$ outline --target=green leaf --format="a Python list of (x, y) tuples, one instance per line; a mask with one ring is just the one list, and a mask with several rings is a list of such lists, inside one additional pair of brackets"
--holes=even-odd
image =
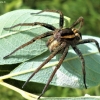
[(18, 47), (23, 44), (27, 42), (36, 36), (48, 31), (49, 30), (45, 28), (40, 26), (33, 26), (35, 27), (29, 26), (19, 26), (12, 29), (16, 31), (7, 31), (3, 29), (9, 27), (10, 27), (20, 23), (28, 23), (39, 22), (43, 22), (48, 23), (57, 27), (58, 27), (59, 19), (59, 14), (56, 13), (44, 12), (40, 14), (35, 14), (31, 15), (30, 13), (36, 13), (40, 11), (38, 10), (33, 10), (24, 9), (20, 10), (16, 10), (11, 12), (9, 12), (1, 16), (0, 17), (0, 48), (0, 65), (5, 64), (13, 64), (23, 62), (27, 60), (31, 59), (47, 51), (47, 47), (45, 46), (45, 42), (42, 38), (42, 40), (39, 40), (28, 46), (18, 51), (11, 56), (10, 55), (9, 59), (4, 60), (3, 57), (7, 55), (17, 48)]
[[(31, 27), (27, 26), (23, 27), (20, 26), (12, 29), (16, 31), (6, 31), (2, 28), (10, 27), (17, 24), (22, 23), (24, 23), (29, 22), (27, 23), (36, 22), (43, 22), (48, 23), (57, 27), (58, 27), (59, 18), (59, 14), (47, 12), (42, 13), (38, 15), (30, 15), (30, 13), (35, 13), (39, 11), (40, 10), (28, 10), (24, 9), (26, 10), (18, 10), (10, 12), (1, 16), (0, 17), (0, 23), (1, 21), (0, 28), (0, 53), (1, 53), (0, 58), (0, 65), (7, 64), (9, 64), (22, 63), (12, 71), (8, 76), (0, 77), (1, 81), (2, 79), (11, 78), (16, 80), (25, 81), (26, 81), (36, 68), (50, 55), (50, 53), (45, 45), (45, 39), (43, 40), (44, 39), (35, 42), (27, 47), (24, 48), (18, 51), (7, 59), (5, 60), (2, 58), (14, 50), (19, 46), (35, 37), (36, 36), (43, 33), (48, 31), (47, 29), (40, 26)], [(79, 58), (76, 54), (71, 48), (69, 51), (69, 52), (60, 68), (55, 75), (51, 83), (50, 84), (52, 85), (64, 87), (79, 88), (84, 88), (82, 71), (81, 64), (81, 62)], [(100, 77), (99, 79), (100, 73), (100, 55), (94, 43), (86, 43), (88, 44), (80, 45), (78, 47), (84, 56), (86, 64), (86, 83), (88, 87), (96, 86), (96, 85), (100, 84)], [(55, 56), (52, 60), (39, 71), (30, 81), (33, 82), (41, 83), (46, 84), (50, 76), (58, 62), (61, 55), (60, 53), (59, 55)], [(94, 38), (95, 39), (100, 43), (100, 38), (89, 36), (83, 36), (84, 39), (90, 38)], [(46, 98), (49, 100), (57, 100), (60, 98)], [(92, 97), (82, 97), (83, 100), (84, 98), (87, 100), (92, 98), (93, 99)], [(65, 99), (67, 100), (67, 98), (62, 98), (62, 100)], [(68, 100), (70, 99), (73, 100), (73, 98), (68, 98)], [(80, 99), (82, 98), (76, 98), (76, 100)], [(10, 66), (6, 66), (9, 67), (7, 70), (11, 67)], [(12, 67), (9, 71), (11, 71)], [(0, 68), (1, 70), (1, 66)]]
[(67, 98), (61, 97), (48, 97), (50, 98), (47, 97), (43, 99), (39, 99), (42, 100), (100, 100), (100, 97), (98, 96), (85, 96), (83, 97), (65, 97)]
[[(68, 55), (67, 55), (65, 60), (58, 71), (56, 73), (51, 83), (50, 84), (57, 86), (65, 87), (78, 88), (84, 88), (83, 79), (82, 71), (81, 62), (79, 58), (76, 54), (72, 49), (70, 49)], [(96, 46), (94, 43), (86, 43), (88, 44), (84, 44), (78, 45), (78, 47), (81, 51), (84, 56), (85, 60), (86, 70), (86, 83), (88, 87), (96, 86), (96, 85), (100, 84), (100, 65), (100, 55)], [(36, 68), (49, 56), (50, 52), (48, 51), (41, 55), (29, 61), (23, 63), (16, 68), (11, 72), (11, 74), (15, 74), (15, 72), (17, 76), (13, 77), (13, 79), (24, 81), (26, 81)], [(33, 82), (41, 83), (46, 84), (50, 76), (54, 69), (54, 66), (56, 66), (58, 62), (60, 55), (60, 54), (56, 56), (55, 56), (49, 63), (33, 77), (30, 81)], [(100, 43), (100, 38), (89, 36), (83, 36), (84, 39), (91, 38), (95, 39), (96, 40)], [(23, 75), (20, 75), (21, 74)]]

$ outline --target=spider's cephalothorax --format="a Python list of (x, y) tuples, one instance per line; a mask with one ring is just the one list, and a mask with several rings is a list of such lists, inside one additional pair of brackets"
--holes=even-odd
[[(100, 53), (100, 49), (99, 44), (96, 40), (92, 39), (86, 39), (82, 40), (82, 35), (81, 37), (80, 29), (83, 25), (83, 17), (79, 17), (72, 25), (71, 27), (67, 28), (63, 28), (64, 21), (64, 17), (62, 13), (62, 12), (55, 10), (45, 10), (41, 11), (37, 13), (34, 14), (38, 14), (41, 13), (45, 11), (51, 12), (55, 12), (60, 14), (59, 25), (59, 29), (58, 29), (51, 25), (50, 24), (37, 22), (31, 23), (21, 23), (11, 27), (7, 28), (5, 28), (5, 30), (9, 30), (15, 27), (20, 26), (32, 26), (39, 25), (51, 30), (52, 31), (49, 31), (38, 36), (34, 38), (28, 42), (15, 49), (15, 50), (8, 55), (3, 58), (5, 59), (7, 58), (18, 50), (30, 44), (39, 39), (45, 38), (46, 37), (51, 36), (48, 41), (47, 44), (48, 47), (51, 53), (47, 59), (38, 67), (25, 83), (23, 86), (23, 88), (26, 84), (41, 68), (53, 58), (56, 54), (61, 52), (62, 54), (61, 59), (60, 57), (59, 62), (56, 66), (49, 79), (42, 92), (38, 98), (38, 99), (43, 95), (52, 79), (54, 76), (56, 72), (59, 68), (66, 56), (68, 52), (69, 47), (70, 45), (79, 57), (81, 60), (82, 64), (83, 80), (85, 88), (87, 88), (86, 81), (85, 63), (83, 56), (79, 49), (78, 50), (77, 45), (87, 43), (94, 42), (96, 45)], [(76, 24), (77, 25), (80, 24), (78, 28), (75, 28)]]

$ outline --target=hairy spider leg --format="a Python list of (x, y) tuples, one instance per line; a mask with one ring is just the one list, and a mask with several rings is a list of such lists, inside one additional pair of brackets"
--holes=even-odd
[(53, 58), (59, 51), (65, 47), (65, 45), (60, 45), (55, 51), (51, 53), (49, 57), (37, 68), (34, 72), (28, 79), (24, 84), (22, 87), (23, 88), (29, 81), (41, 68)]
[(80, 24), (78, 28), (79, 31), (80, 29), (83, 25), (84, 19), (83, 17), (79, 17), (77, 20), (77, 21), (74, 22), (70, 28), (74, 28), (76, 25)]
[(81, 60), (82, 64), (82, 68), (83, 76), (83, 81), (86, 89), (87, 89), (86, 82), (86, 78), (85, 65), (85, 61), (82, 54), (79, 49), (75, 46), (72, 46), (72, 47), (77, 54)]
[(80, 44), (81, 44), (93, 42), (95, 43), (97, 47), (99, 52), (100, 52), (100, 48), (99, 44), (96, 40), (92, 39), (83, 39), (85, 40), (81, 40), (77, 43)]
[(60, 14), (59, 25), (60, 28), (63, 28), (64, 22), (64, 17), (62, 12), (58, 10), (42, 10), (42, 11), (35, 13), (30, 13), (33, 14), (39, 14), (43, 12), (52, 12), (59, 13)]
[(11, 30), (13, 28), (20, 26), (34, 26), (39, 25), (51, 30), (55, 30), (56, 28), (55, 27), (51, 25), (46, 23), (35, 22), (33, 23), (22, 23), (12, 26), (13, 27), (3, 28), (6, 30)]
[(42, 92), (39, 96), (38, 99), (43, 95), (46, 90), (48, 86), (52, 80), (55, 74), (60, 67), (63, 62), (63, 61), (65, 58), (68, 52), (69, 47), (66, 47), (59, 61), (59, 62), (52, 73), (49, 79)]
[(50, 32), (47, 32), (36, 37), (32, 39), (26, 43), (20, 46), (13, 51), (9, 54), (2, 59), (4, 59), (8, 58), (8, 57), (20, 49), (24, 48), (25, 46), (29, 45), (34, 42), (38, 39), (45, 38), (45, 37), (53, 35), (52, 31), (48, 31)]

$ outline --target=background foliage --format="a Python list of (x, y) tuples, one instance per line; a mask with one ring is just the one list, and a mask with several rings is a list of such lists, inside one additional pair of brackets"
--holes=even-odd
[[(83, 16), (85, 21), (84, 26), (82, 29), (82, 34), (86, 35), (90, 35), (99, 36), (100, 38), (100, 1), (98, 0), (97, 1), (93, 0), (0, 0), (0, 15), (1, 15), (7, 12), (18, 9), (23, 9), (27, 8), (32, 9), (37, 9), (41, 10), (46, 9), (52, 9), (61, 10), (64, 14), (65, 15), (71, 18), (71, 22), (75, 21), (79, 16)], [(100, 95), (100, 91), (99, 93), (100, 86), (86, 90), (80, 90), (76, 89), (64, 88), (52, 86), (50, 86), (50, 88), (45, 94), (45, 96), (81, 96), (85, 94), (85, 93), (89, 93), (91, 95)], [(1, 100), (6, 100), (10, 100), (6, 98), (10, 98), (10, 99), (11, 100), (13, 100), (13, 97), (18, 98), (16, 99), (25, 100), (23, 99), (17, 95), (13, 95), (17, 93), (15, 93), (10, 91), (8, 93), (4, 93), (8, 90), (4, 89), (6, 88), (1, 87), (0, 92), (0, 96)], [(40, 88), (38, 92), (41, 92), (41, 87), (44, 87), (39, 85), (40, 87)], [(37, 93), (37, 89), (33, 92)], [(38, 84), (35, 84), (35, 88), (37, 85)], [(4, 99), (4, 95), (5, 96), (5, 99)], [(2, 74), (4, 74), (3, 72)], [(2, 88), (2, 92), (1, 90)], [(5, 92), (3, 92), (4, 90)], [(13, 67), (12, 68), (13, 70)], [(57, 91), (59, 92), (56, 92)]]

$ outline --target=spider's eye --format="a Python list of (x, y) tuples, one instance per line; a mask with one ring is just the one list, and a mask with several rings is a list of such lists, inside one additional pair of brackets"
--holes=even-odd
[(78, 40), (82, 39), (82, 36), (79, 30), (74, 28), (72, 28), (73, 33), (74, 33), (77, 40)]
[(83, 39), (82, 38), (82, 37), (80, 32), (76, 33), (75, 34), (77, 40)]

